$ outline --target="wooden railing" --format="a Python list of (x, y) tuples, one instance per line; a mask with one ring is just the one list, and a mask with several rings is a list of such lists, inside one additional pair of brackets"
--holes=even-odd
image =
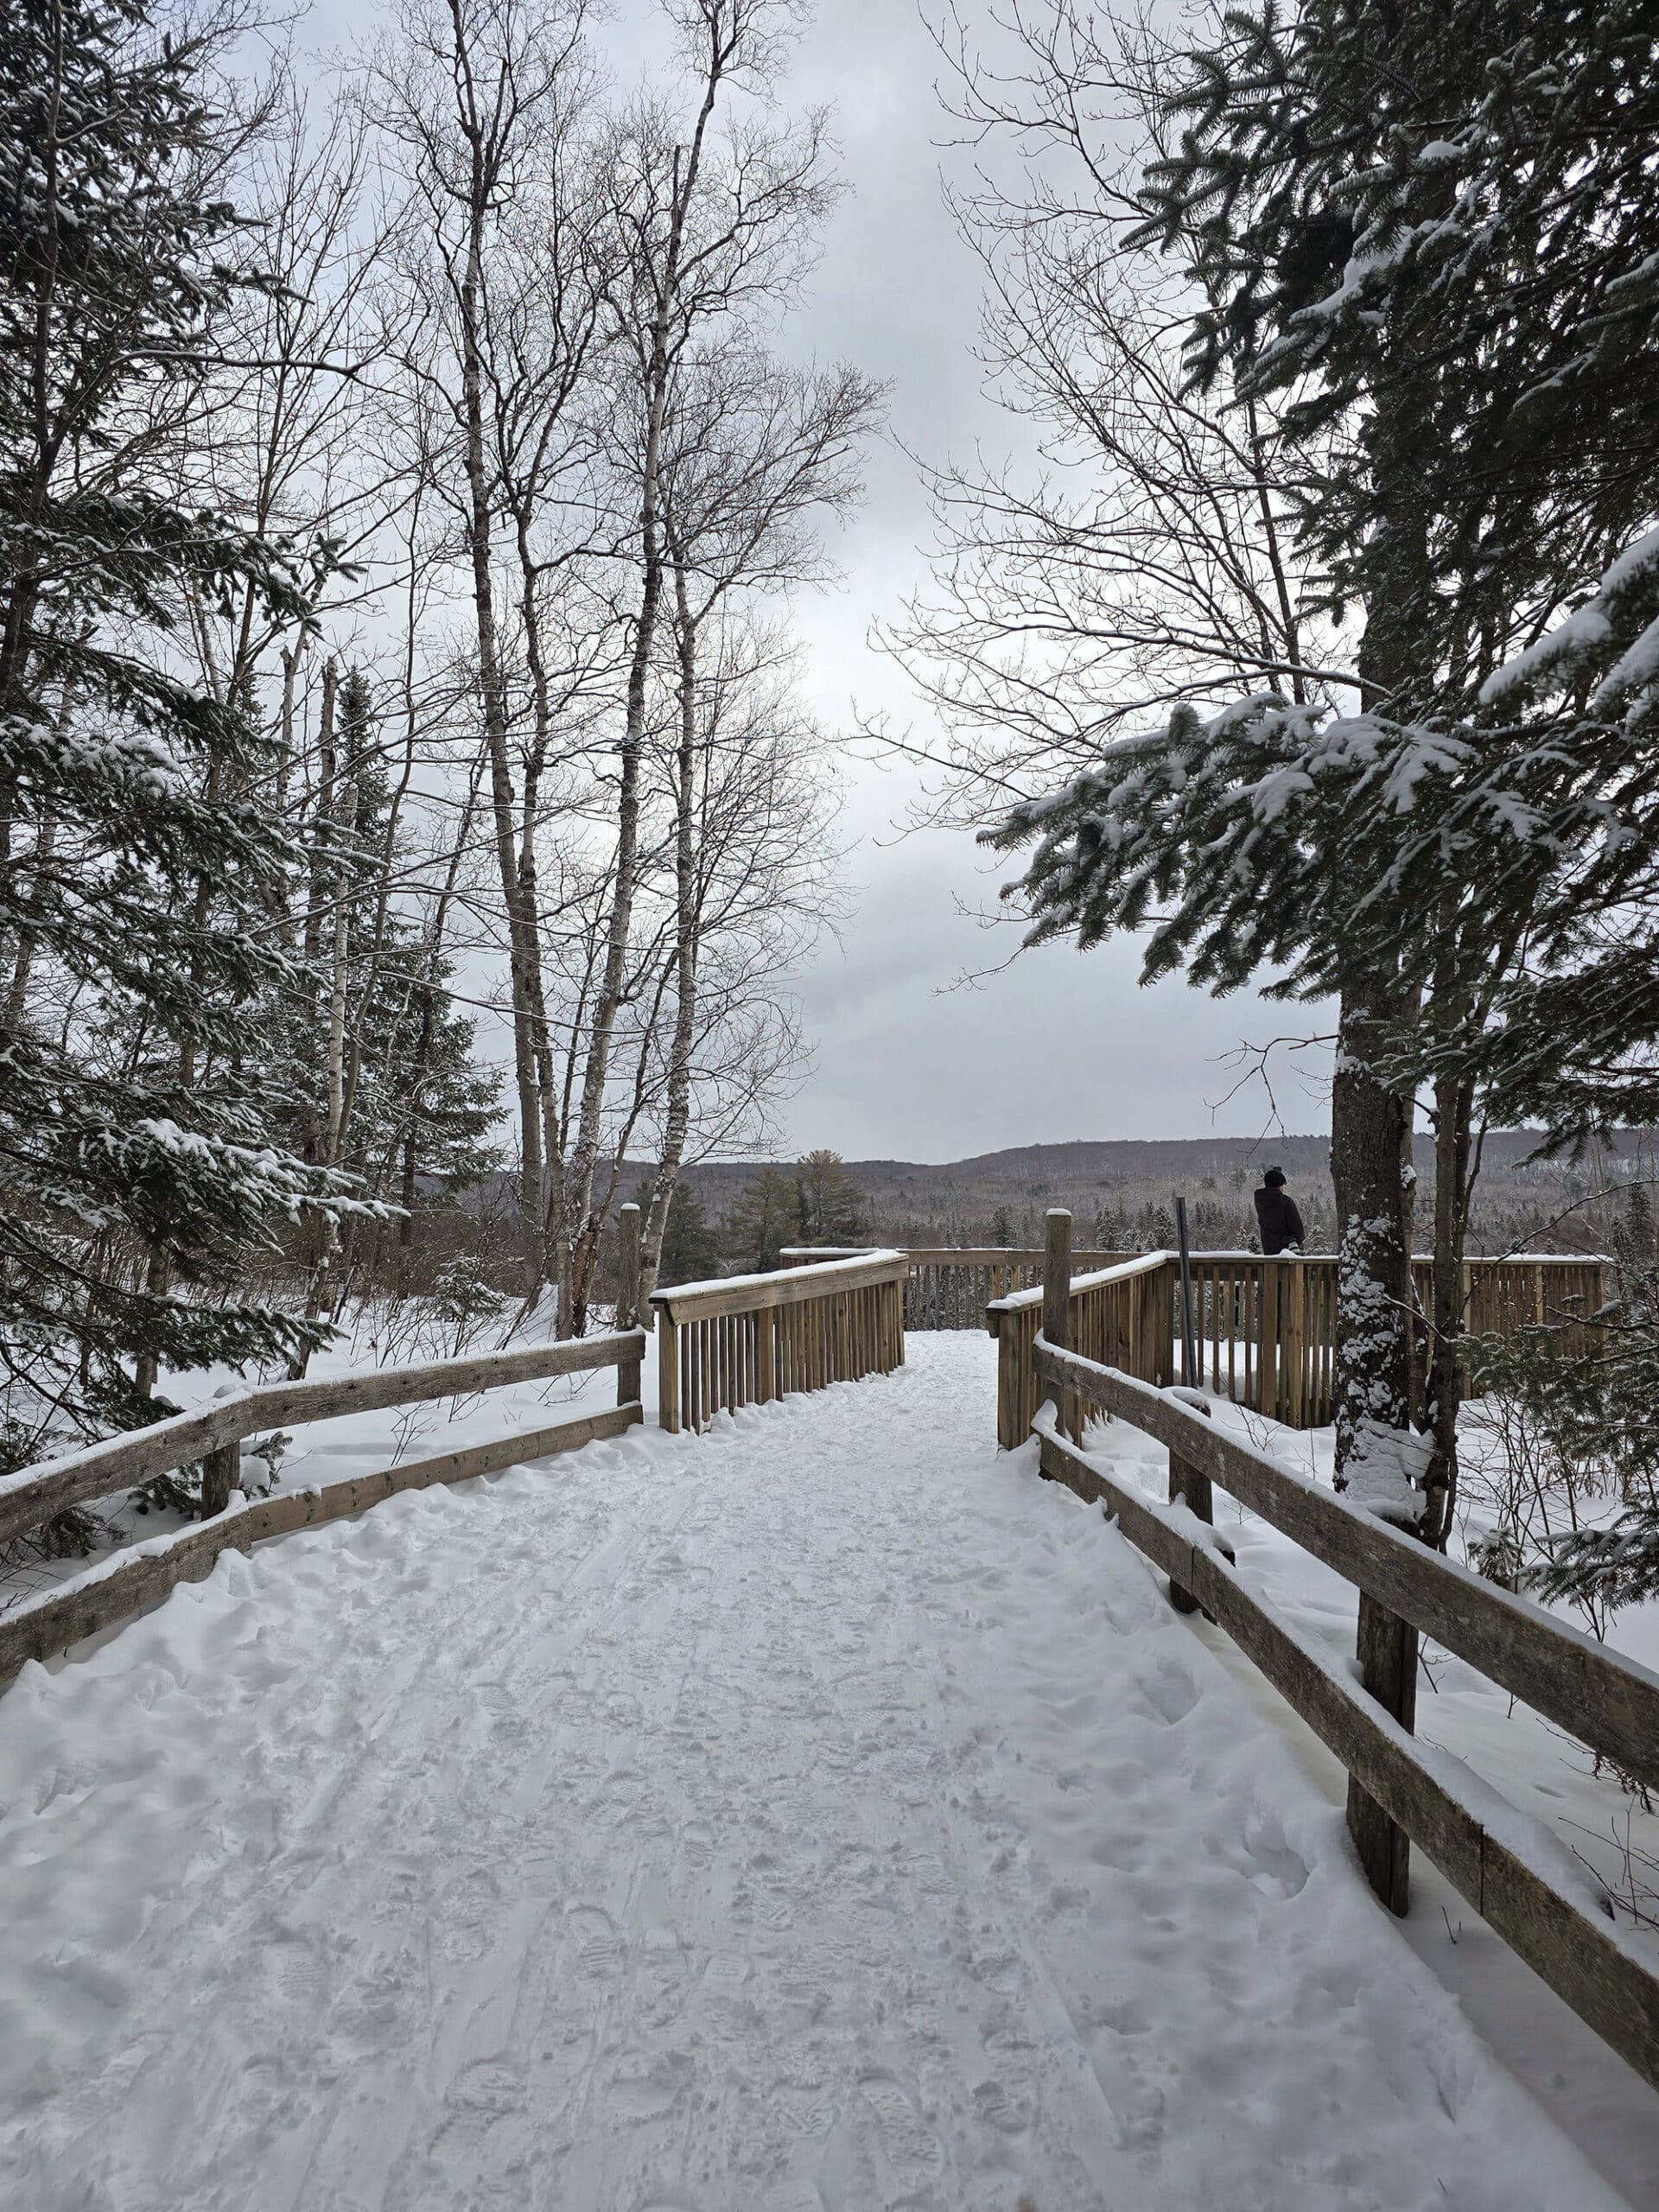
[[(988, 1303), (1041, 1283), (1043, 1252), (1031, 1249), (912, 1248), (909, 1252), (910, 1271), (906, 1296), (906, 1328), (925, 1332), (980, 1329)], [(1075, 1255), (1079, 1266), (1099, 1269), (1134, 1256), (1118, 1252), (1084, 1251)]]
[[(1175, 1255), (1160, 1251), (1083, 1275), (1072, 1282), (1072, 1340), (1078, 1349), (1155, 1386), (1176, 1381), (1204, 1388), (1296, 1428), (1322, 1427), (1333, 1419), (1336, 1260), (1317, 1255), (1271, 1259), (1244, 1253), (1196, 1253), (1189, 1262), (1197, 1359), (1189, 1373), (1182, 1327), (1179, 1266)], [(1464, 1263), (1465, 1319), (1471, 1334), (1507, 1334), (1527, 1324), (1588, 1319), (1605, 1300), (1605, 1262), (1598, 1258), (1524, 1255)], [(1009, 1448), (1024, 1440), (1041, 1392), (1031, 1359), (1042, 1294), (1033, 1287), (987, 1301), (986, 1319), (998, 1343), (999, 1441)], [(1421, 1258), (1413, 1263), (1418, 1306), (1428, 1306), (1431, 1262)], [(1076, 1255), (1086, 1268), (1096, 1255)]]
[[(1450, 1753), (1419, 1744), (1413, 1736), (1417, 1636), (1427, 1635), (1649, 1789), (1659, 1789), (1659, 1676), (1373, 1515), (1215, 1427), (1205, 1408), (1065, 1344), (1071, 1286), (1064, 1274), (1050, 1282), (1045, 1327), (1034, 1338), (1032, 1359), (1046, 1397), (1034, 1421), (1043, 1473), (1113, 1515), (1124, 1535), (1166, 1574), (1179, 1610), (1203, 1611), (1226, 1631), (1343, 1763), (1350, 1777), (1348, 1818), (1368, 1879), (1394, 1911), (1407, 1910), (1409, 1844), (1417, 1843), (1496, 1932), (1649, 2082), (1659, 2088), (1659, 1978), (1638, 1940), (1615, 1925), (1609, 1907), (1549, 1831), (1510, 1807)], [(1358, 1588), (1360, 1595), (1359, 1680), (1243, 1583), (1212, 1522), (1215, 1484)], [(1074, 1440), (1082, 1421), (1067, 1408), (1096, 1409), (1130, 1423), (1169, 1449), (1169, 1504), (1148, 1499)], [(1372, 1672), (1380, 1624), (1395, 1629), (1408, 1670), (1382, 1685)]]
[[(643, 1421), (639, 1389), (645, 1334), (636, 1327), (600, 1337), (495, 1351), (313, 1382), (286, 1382), (249, 1388), (150, 1427), (17, 1471), (0, 1480), (0, 1541), (39, 1526), (57, 1513), (194, 1463), (202, 1466), (202, 1522), (116, 1553), (84, 1573), (0, 1619), (0, 1682), (10, 1679), (26, 1661), (52, 1656), (94, 1630), (154, 1603), (181, 1581), (201, 1580), (222, 1551), (360, 1511), (400, 1491), (470, 1478), (614, 1437)], [(320, 1486), (293, 1490), (249, 1503), (238, 1491), (241, 1441), (272, 1429), (606, 1369), (618, 1370), (618, 1404), (609, 1408)]]
[[(1040, 1249), (992, 1248), (910, 1248), (904, 1305), (906, 1331), (923, 1333), (982, 1329), (988, 1303), (1041, 1283), (1044, 1255)], [(839, 1247), (788, 1247), (779, 1255), (785, 1266), (861, 1255), (867, 1248)], [(1085, 1249), (1074, 1255), (1078, 1265), (1101, 1269), (1137, 1256), (1130, 1253)]]
[(659, 1425), (671, 1433), (705, 1428), (715, 1413), (891, 1370), (904, 1362), (902, 1289), (907, 1268), (906, 1255), (894, 1249), (816, 1258), (813, 1263), (747, 1277), (719, 1279), (657, 1291), (652, 1296), (658, 1341)]

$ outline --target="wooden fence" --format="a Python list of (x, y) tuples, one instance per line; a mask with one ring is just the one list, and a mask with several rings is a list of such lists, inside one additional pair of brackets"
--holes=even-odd
[[(156, 1604), (181, 1582), (204, 1579), (222, 1551), (357, 1513), (402, 1491), (473, 1478), (618, 1436), (643, 1421), (640, 1386), (646, 1333), (635, 1325), (596, 1338), (514, 1348), (316, 1381), (285, 1381), (227, 1394), (201, 1408), (0, 1478), (0, 1542), (39, 1527), (58, 1513), (191, 1465), (200, 1466), (200, 1523), (119, 1550), (0, 1620), (0, 1685), (28, 1662), (54, 1656), (95, 1630)], [(300, 1488), (250, 1502), (239, 1492), (240, 1444), (261, 1431), (483, 1392), (513, 1384), (611, 1369), (617, 1370), (617, 1404), (607, 1408), (326, 1484)], [(634, 1319), (639, 1303), (641, 1223), (637, 1205), (620, 1209), (620, 1322)]]
[(675, 1287), (652, 1294), (658, 1341), (659, 1422), (669, 1432), (704, 1429), (715, 1413), (891, 1370), (904, 1359), (903, 1288), (909, 1266), (905, 1253), (889, 1250), (813, 1256), (813, 1262), (769, 1274)]
[[(1046, 1397), (1036, 1420), (1043, 1473), (1113, 1514), (1124, 1535), (1170, 1577), (1172, 1598), (1184, 1611), (1201, 1609), (1232, 1638), (1343, 1763), (1350, 1777), (1348, 1818), (1369, 1880), (1394, 1911), (1406, 1910), (1409, 1844), (1421, 1847), (1489, 1924), (1634, 2069), (1659, 2088), (1659, 1974), (1560, 1847), (1547, 1840), (1451, 1754), (1418, 1744), (1413, 1733), (1418, 1635), (1427, 1635), (1645, 1786), (1659, 1789), (1659, 1676), (1243, 1443), (1217, 1431), (1205, 1409), (1065, 1343), (1074, 1306), (1065, 1237), (1058, 1236), (1033, 1361)], [(1242, 1582), (1212, 1522), (1215, 1484), (1358, 1588), (1360, 1613), (1357, 1681)], [(1095, 1408), (1128, 1421), (1169, 1448), (1169, 1505), (1148, 1500), (1078, 1447), (1065, 1407)]]
[[(993, 1248), (909, 1248), (903, 1318), (906, 1332), (977, 1331), (983, 1327), (986, 1307), (992, 1301), (1041, 1284), (1044, 1258), (1041, 1249)], [(785, 1266), (864, 1256), (868, 1247), (799, 1247), (784, 1249), (779, 1256)], [(1130, 1253), (1085, 1249), (1074, 1255), (1077, 1264), (1103, 1269), (1138, 1256)]]
[[(1202, 1386), (1296, 1428), (1322, 1427), (1333, 1419), (1336, 1260), (1326, 1256), (1269, 1258), (1242, 1253), (1192, 1255), (1190, 1265), (1197, 1363), (1189, 1373), (1181, 1322), (1179, 1264), (1174, 1255), (1159, 1251), (1084, 1274), (1071, 1283), (1071, 1342), (1077, 1350), (1157, 1387), (1175, 1381)], [(1465, 1325), (1473, 1334), (1506, 1334), (1526, 1324), (1587, 1318), (1605, 1300), (1605, 1262), (1598, 1258), (1528, 1255), (1464, 1263)], [(1023, 1440), (1043, 1392), (1032, 1358), (1043, 1293), (1027, 1288), (987, 1301), (986, 1319), (998, 1343), (999, 1440), (1007, 1448)], [(1414, 1261), (1417, 1306), (1428, 1306), (1431, 1262)], [(1096, 1255), (1077, 1255), (1088, 1267)]]
[[(202, 1465), (202, 1522), (124, 1550), (0, 1619), (0, 1682), (10, 1679), (26, 1661), (54, 1656), (96, 1630), (156, 1603), (179, 1582), (204, 1578), (220, 1552), (359, 1511), (403, 1491), (467, 1479), (619, 1435), (644, 1419), (639, 1397), (645, 1332), (637, 1328), (570, 1342), (530, 1346), (312, 1382), (288, 1382), (250, 1388), (137, 1432), (14, 1473), (0, 1481), (0, 1541), (39, 1526), (56, 1513), (194, 1463)], [(385, 1409), (609, 1368), (618, 1370), (617, 1406), (372, 1472), (248, 1503), (238, 1488), (241, 1441), (259, 1433), (357, 1412)]]

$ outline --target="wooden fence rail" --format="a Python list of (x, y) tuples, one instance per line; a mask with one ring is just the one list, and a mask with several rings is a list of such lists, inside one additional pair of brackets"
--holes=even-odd
[[(96, 1630), (153, 1604), (181, 1581), (202, 1579), (222, 1551), (360, 1511), (400, 1491), (467, 1479), (618, 1436), (644, 1420), (639, 1392), (646, 1334), (636, 1325), (594, 1338), (520, 1347), (327, 1379), (258, 1385), (216, 1399), (207, 1406), (0, 1478), (0, 1541), (38, 1527), (59, 1512), (194, 1463), (202, 1466), (201, 1523), (122, 1550), (0, 1619), (0, 1684), (29, 1660), (52, 1657)], [(249, 1502), (238, 1491), (241, 1442), (261, 1431), (612, 1368), (617, 1369), (617, 1406), (362, 1475)], [(623, 1288), (619, 1310), (626, 1317), (635, 1311), (639, 1278), (639, 1211), (622, 1209)]]
[[(1393, 1710), (1245, 1586), (1211, 1524), (1215, 1484), (1353, 1584), (1376, 1612), (1411, 1632), (1427, 1634), (1648, 1787), (1659, 1787), (1659, 1675), (1422, 1544), (1412, 1535), (1217, 1429), (1202, 1406), (1067, 1344), (1064, 1338), (1075, 1313), (1064, 1216), (1053, 1240), (1045, 1325), (1033, 1338), (1032, 1362), (1044, 1398), (1034, 1416), (1043, 1473), (1113, 1514), (1126, 1536), (1170, 1576), (1172, 1596), (1221, 1625), (1343, 1762), (1350, 1777), (1349, 1819), (1368, 1878), (1393, 1910), (1406, 1910), (1408, 1844), (1416, 1842), (1503, 1939), (1649, 2082), (1659, 2088), (1659, 1975), (1548, 1832), (1510, 1807), (1454, 1757), (1414, 1740), (1410, 1708)], [(1124, 1420), (1167, 1446), (1170, 1505), (1146, 1499), (1078, 1446), (1084, 1407)]]
[[(1116, 1262), (1072, 1281), (1071, 1342), (1080, 1350), (1152, 1384), (1199, 1384), (1295, 1428), (1320, 1427), (1333, 1419), (1336, 1260), (1319, 1255), (1272, 1259), (1244, 1253), (1200, 1253), (1190, 1256), (1197, 1367), (1189, 1374), (1180, 1313), (1179, 1267), (1175, 1255), (1160, 1251)], [(1465, 1262), (1465, 1321), (1471, 1333), (1509, 1335), (1520, 1326), (1552, 1320), (1585, 1320), (1605, 1301), (1605, 1263), (1599, 1258), (1524, 1255)], [(1042, 1394), (1030, 1354), (1041, 1302), (1041, 1288), (1025, 1288), (987, 1301), (985, 1319), (998, 1343), (999, 1441), (1009, 1449), (1024, 1440)], [(1417, 1305), (1427, 1309), (1431, 1262), (1414, 1261)], [(1092, 1269), (1098, 1255), (1080, 1253), (1077, 1262)]]
[(905, 1253), (888, 1250), (814, 1256), (812, 1263), (765, 1274), (716, 1280), (656, 1291), (652, 1298), (658, 1332), (659, 1422), (670, 1433), (705, 1428), (715, 1413), (891, 1370), (904, 1359), (903, 1288), (909, 1265)]
[[(1039, 1249), (993, 1248), (909, 1248), (903, 1319), (907, 1333), (981, 1330), (988, 1302), (1041, 1284), (1045, 1254)], [(837, 1247), (786, 1247), (779, 1256), (785, 1266), (863, 1255), (867, 1248)], [(1084, 1250), (1074, 1255), (1079, 1265), (1102, 1269), (1139, 1255), (1119, 1251)]]

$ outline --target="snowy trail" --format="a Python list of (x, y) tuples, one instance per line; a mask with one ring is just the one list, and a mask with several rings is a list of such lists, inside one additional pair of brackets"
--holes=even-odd
[(1605, 2208), (1620, 2202), (1503, 2072), (1358, 1884), (1337, 1817), (1113, 1529), (990, 1445), (993, 1376), (982, 1338), (915, 1338), (900, 1375), (756, 1411), (702, 1440), (643, 1435), (488, 1484), (415, 1494), (240, 1559), (55, 1675), (32, 1667), (0, 1703), (0, 2202), (36, 2212), (835, 2212), (902, 2205), (953, 2212), (1374, 2208)]

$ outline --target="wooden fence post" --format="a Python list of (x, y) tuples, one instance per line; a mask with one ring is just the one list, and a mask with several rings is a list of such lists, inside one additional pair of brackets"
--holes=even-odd
[[(1046, 1214), (1043, 1286), (1042, 1332), (1051, 1346), (1063, 1351), (1068, 1347), (1071, 1267), (1072, 1215), (1067, 1209), (1050, 1209)], [(1061, 1427), (1068, 1427), (1064, 1391), (1051, 1394)]]
[(240, 1464), (240, 1443), (236, 1440), (207, 1454), (202, 1461), (200, 1516), (205, 1520), (215, 1517), (227, 1510), (232, 1497), (239, 1486)]
[(756, 1313), (756, 1370), (755, 1396), (758, 1403), (770, 1402), (779, 1395), (777, 1386), (775, 1350), (776, 1325), (779, 1308), (766, 1306)]
[[(630, 1203), (620, 1208), (619, 1223), (620, 1236), (620, 1286), (614, 1325), (620, 1330), (639, 1326), (640, 1252), (640, 1211), (637, 1205)], [(620, 1405), (641, 1402), (641, 1362), (638, 1357), (619, 1362), (617, 1372), (617, 1401)]]
[[(1414, 1732), (1419, 1636), (1417, 1630), (1361, 1589), (1358, 1600), (1357, 1655), (1363, 1688), (1408, 1732)], [(1347, 1822), (1367, 1879), (1377, 1897), (1397, 1916), (1404, 1916), (1408, 1904), (1409, 1838), (1351, 1775), (1347, 1796)]]
[(1258, 1361), (1258, 1412), (1270, 1419), (1281, 1419), (1280, 1364), (1280, 1321), (1281, 1267), (1278, 1260), (1270, 1258), (1262, 1261), (1260, 1286)]
[[(1169, 1454), (1168, 1495), (1171, 1503), (1184, 1502), (1198, 1520), (1213, 1527), (1213, 1489), (1211, 1477), (1171, 1448)], [(1200, 1601), (1171, 1577), (1167, 1594), (1175, 1611), (1188, 1615), (1200, 1610)], [(1230, 1563), (1234, 1556), (1231, 1548), (1224, 1542), (1219, 1548)], [(1204, 1409), (1206, 1418), (1211, 1417), (1207, 1406)]]
[(1304, 1274), (1301, 1258), (1297, 1257), (1281, 1262), (1282, 1313), (1280, 1338), (1282, 1379), (1280, 1395), (1280, 1417), (1296, 1428), (1304, 1427)]

